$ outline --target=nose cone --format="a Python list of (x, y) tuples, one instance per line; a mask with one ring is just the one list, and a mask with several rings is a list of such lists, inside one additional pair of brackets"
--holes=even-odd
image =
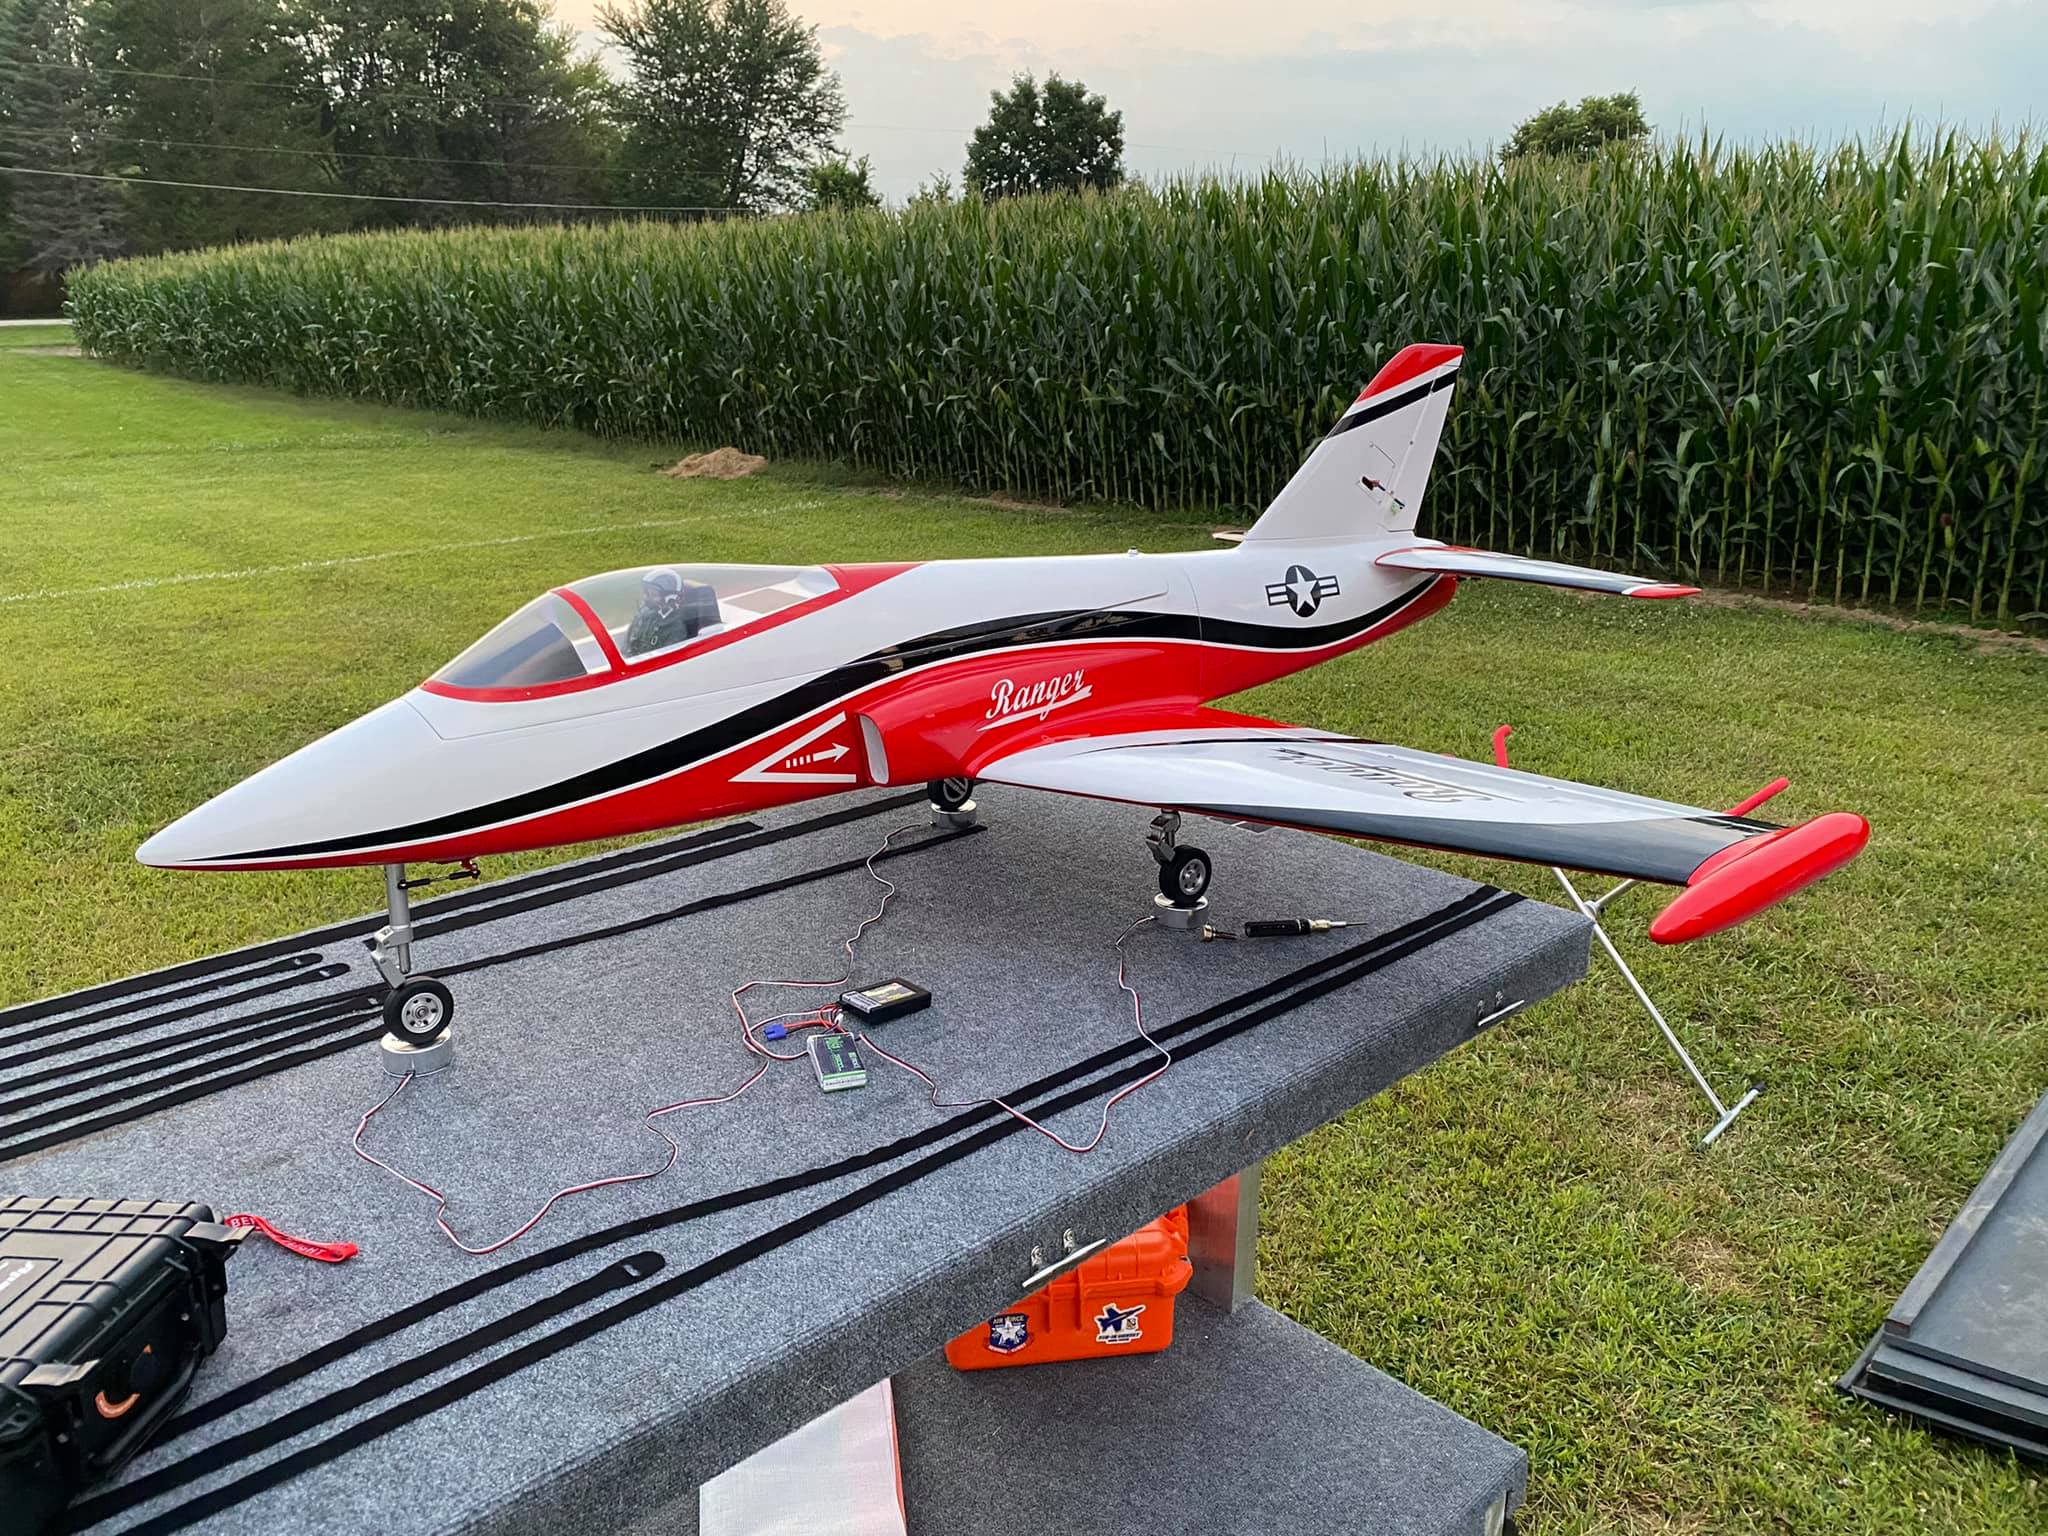
[(135, 855), (142, 864), (170, 868), (245, 868), (363, 861), (332, 855), (348, 851), (324, 846), (339, 843), (375, 844), (374, 834), (413, 819), (407, 812), (446, 774), (445, 745), (408, 701), (399, 698), (316, 741), (209, 800), (144, 842)]

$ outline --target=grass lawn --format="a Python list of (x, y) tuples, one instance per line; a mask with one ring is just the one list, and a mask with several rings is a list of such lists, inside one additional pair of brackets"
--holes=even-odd
[[(1513, 721), (1518, 765), (1716, 806), (1785, 771), (1795, 782), (1773, 812), (1862, 809), (1878, 829), (1862, 862), (1789, 908), (1692, 949), (1656, 953), (1639, 935), (1653, 901), (1621, 909), (1623, 942), (1724, 1089), (1764, 1075), (1771, 1092), (1707, 1158), (1689, 1150), (1707, 1117), (1618, 980), (1604, 971), (1276, 1158), (1268, 1170), (1260, 1293), (1270, 1302), (1531, 1452), (1530, 1531), (2039, 1532), (2048, 1528), (2048, 1476), (1840, 1399), (1831, 1388), (2048, 1076), (2048, 661), (2035, 651), (1982, 652), (1973, 640), (1730, 606), (1635, 604), (1474, 585), (1446, 613), (1365, 653), (1234, 701), (1252, 711), (1483, 757), (1493, 725)], [(1108, 510), (1029, 509), (872, 489), (787, 471), (725, 484), (654, 476), (663, 451), (179, 383), (19, 350), (33, 330), (0, 336), (0, 1005), (288, 931), (373, 905), (369, 874), (181, 875), (140, 869), (131, 852), (146, 833), (277, 756), (411, 685), (523, 600), (560, 579), (649, 560), (837, 560), (1200, 545), (1206, 525)], [(1484, 867), (1483, 875), (1546, 896), (1547, 872)]]

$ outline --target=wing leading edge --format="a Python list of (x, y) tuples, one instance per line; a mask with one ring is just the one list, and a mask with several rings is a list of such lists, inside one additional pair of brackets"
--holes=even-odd
[(1271, 725), (1176, 728), (1060, 742), (1016, 753), (981, 766), (977, 776), (989, 781), (1469, 854), (1547, 864), (1687, 887), (1652, 923), (1651, 937), (1663, 943), (1686, 942), (1734, 925), (1849, 862), (1869, 838), (1864, 818), (1837, 812), (1790, 827), (1406, 748), (1293, 727)]
[(1583, 591), (1599, 592), (1642, 599), (1663, 599), (1689, 597), (1700, 593), (1697, 587), (1662, 582), (1558, 562), (1439, 544), (1426, 544), (1392, 550), (1376, 557), (1375, 564), (1385, 569), (1509, 580)]

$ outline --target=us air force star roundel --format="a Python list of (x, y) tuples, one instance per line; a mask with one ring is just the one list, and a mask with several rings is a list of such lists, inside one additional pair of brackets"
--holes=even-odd
[(1305, 566), (1297, 564), (1289, 567), (1282, 581), (1268, 585), (1266, 589), (1269, 606), (1288, 605), (1298, 617), (1307, 618), (1316, 613), (1325, 598), (1340, 595), (1339, 580), (1333, 576), (1319, 576)]

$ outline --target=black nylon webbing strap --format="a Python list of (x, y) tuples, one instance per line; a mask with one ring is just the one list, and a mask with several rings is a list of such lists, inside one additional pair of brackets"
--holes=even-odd
[(117, 1063), (151, 1057), (143, 1071), (195, 1058), (215, 1049), (263, 1036), (282, 1025), (295, 1025), (344, 1011), (360, 1012), (364, 989), (353, 989), (343, 994), (301, 1001), (289, 1007), (215, 1020), (197, 1028), (141, 1041), (114, 1051), (69, 1061), (7, 1081), (10, 1088), (24, 1088), (86, 1073)]
[[(355, 1330), (198, 1405), (172, 1420), (157, 1436), (158, 1444), (236, 1411), (303, 1377), (418, 1323), (529, 1275), (613, 1244), (647, 1236), (707, 1215), (756, 1203), (872, 1169), (937, 1144), (964, 1129), (1004, 1114), (991, 1105), (968, 1111), (855, 1156), (778, 1177), (729, 1194), (707, 1198), (623, 1222), (515, 1259), (488, 1273), (465, 1280)], [(1318, 958), (1272, 980), (1151, 1031), (1157, 1040), (1174, 1040), (1245, 1007), (1254, 1006), (1386, 946), (1406, 942), (1441, 923), (1452, 922), (1503, 894), (1484, 886), (1430, 914), (1371, 939)], [(1004, 1097), (1019, 1108), (1148, 1048), (1135, 1037), (1018, 1088)]]
[(867, 868), (870, 863), (882, 863), (985, 832), (984, 826), (976, 825), (937, 833), (925, 839), (827, 865), (814, 866), (733, 892), (699, 898), (671, 908), (597, 928), (536, 943), (436, 970), (435, 975), (451, 977), (625, 935), (745, 900), (765, 896)]
[(8, 1081), (8, 1086), (23, 1089), (61, 1081), (62, 1086), (0, 1102), (0, 1116), (36, 1107), (113, 1083), (137, 1083), (137, 1075), (201, 1059), (223, 1059), (228, 1047), (264, 1040), (282, 1041), (282, 1030), (346, 1013), (362, 1014), (360, 994), (351, 992), (346, 999), (286, 1015), (282, 1020), (248, 1025), (238, 1019), (217, 1021), (200, 1029), (159, 1039), (140, 1042), (115, 1052), (67, 1062)]
[[(220, 975), (206, 977), (186, 985), (150, 991), (148, 995), (78, 1015), (40, 1029), (23, 1029), (0, 1040), (0, 1049), (70, 1031), (229, 986), (303, 970), (320, 964), (323, 958), (318, 952), (306, 952)], [(147, 973), (135, 980), (146, 980), (158, 973)]]
[[(603, 1296), (638, 1284), (667, 1267), (664, 1255), (648, 1250), (619, 1259), (594, 1275), (525, 1306), (492, 1323), (371, 1376), (340, 1392), (304, 1405), (207, 1448), (222, 1466), (272, 1447), (324, 1421), (364, 1405), (394, 1389), (454, 1365), (490, 1342), (503, 1342)], [(71, 1507), (66, 1518), (68, 1528), (81, 1528), (138, 1505), (189, 1479), (181, 1474), (187, 1463), (177, 1463)]]
[[(127, 1062), (188, 1046), (194, 1042), (244, 1038), (232, 1033), (245, 1026), (293, 1022), (330, 1010), (341, 997), (358, 998), (365, 994), (360, 988), (349, 992), (296, 999), (284, 1005), (216, 1019), (195, 1028), (140, 1040), (111, 1052), (65, 1057), (71, 1049), (107, 1038), (116, 1040), (137, 1030), (137, 1024), (121, 1026), (91, 1040), (68, 1043), (66, 1047), (40, 1051), (1, 1065), (12, 1066), (59, 1057), (55, 1064), (30, 1073), (6, 1077), (7, 1088), (20, 1089), (90, 1073), (113, 1064)], [(313, 981), (332, 980), (347, 975), (347, 966), (338, 965), (305, 974)], [(43, 1096), (31, 1096), (27, 1099), (0, 1103), (0, 1114), (31, 1105)], [(167, 1063), (168, 1058), (134, 1070), (147, 1070)]]
[[(0, 1009), (0, 1029), (104, 1002), (135, 997), (196, 977), (220, 978), (178, 995), (249, 979), (232, 973), (263, 960), (320, 944), (370, 934), (383, 925), (385, 918), (375, 915), (348, 920), (308, 932)], [(572, 865), (553, 867), (447, 894), (421, 904), (417, 911), (431, 917), (588, 875), (596, 870), (619, 867), (676, 853), (680, 849), (732, 839), (761, 830), (758, 823), (742, 820), (674, 839), (634, 847)], [(148, 1008), (166, 999), (160, 996), (130, 1004), (134, 1008)]]
[[(119, 980), (16, 1005), (0, 1011), (0, 1028), (8, 1028), (112, 1000), (135, 999), (126, 1008), (149, 1008), (165, 1000), (236, 983), (270, 971), (271, 967), (257, 963), (279, 954), (297, 950), (318, 940), (316, 935), (302, 935), (147, 972)], [(164, 990), (191, 977), (208, 978), (173, 992)], [(36, 1032), (26, 1030), (15, 1039), (27, 1038)]]
[[(1027, 1128), (992, 1105), (986, 1107), (1000, 1121), (779, 1225), (634, 1296), (591, 1314), (270, 1464), (131, 1528), (130, 1536), (179, 1530), (420, 1418), (685, 1293)], [(1387, 935), (1301, 969), (1313, 977), (1296, 991), (1285, 991), (1285, 977), (1151, 1033), (1158, 1039), (1177, 1038), (1217, 1015), (1238, 1012), (1255, 995), (1266, 1000), (1176, 1049), (1176, 1060), (1193, 1057), (1521, 902), (1519, 895), (1483, 890)], [(150, 1491), (136, 1495), (143, 1478), (85, 1506), (97, 1520), (232, 1465), (249, 1452), (220, 1453), (246, 1436), (201, 1451), (147, 1475)], [(427, 1374), (408, 1361), (306, 1406), (293, 1417), (298, 1431), (363, 1406), (375, 1397)], [(1057, 1114), (1127, 1084), (1153, 1069), (1141, 1059), (1040, 1102), (1021, 1094), (1011, 1098), (1038, 1119)], [(286, 1366), (174, 1422), (167, 1434), (187, 1429), (231, 1394), (249, 1402), (293, 1378)], [(752, 1203), (760, 1186), (662, 1213), (659, 1225)], [(510, 1336), (496, 1323), (439, 1347), (436, 1370), (450, 1362), (446, 1352), (475, 1353)], [(1087, 1075), (1092, 1063), (1149, 1050), (1137, 1041), (1102, 1052), (1041, 1082)], [(425, 1305), (439, 1311), (453, 1293), (475, 1286), (477, 1295), (511, 1278), (502, 1271), (445, 1291)], [(935, 1129), (946, 1135), (986, 1115), (970, 1111)], [(811, 1183), (841, 1176), (842, 1162), (806, 1175)], [(645, 1218), (620, 1227), (650, 1230)], [(584, 1239), (549, 1252), (556, 1255), (589, 1241)], [(371, 1381), (385, 1384), (366, 1397)]]
[[(3, 1129), (10, 1139), (0, 1144), (0, 1163), (174, 1107), (218, 1091), (314, 1061), (381, 1034), (381, 1022), (290, 1054), (273, 1055), (282, 1045), (295, 1044), (349, 1024), (377, 1019), (379, 1010), (369, 1001), (383, 989), (373, 985), (326, 999), (338, 1008), (319, 1031), (304, 1029), (250, 1048), (200, 1061), (181, 1070), (130, 1083), (124, 1088), (15, 1122)], [(899, 858), (982, 833), (986, 828), (974, 826), (943, 832), (872, 855), (806, 869), (798, 873), (696, 900), (654, 914), (437, 969), (434, 975), (453, 977), (609, 938), (866, 868), (870, 861)], [(30, 1101), (41, 1106), (70, 1095), (61, 1088)], [(894, 801), (855, 809), (870, 816), (895, 807)], [(110, 1110), (92, 1119), (66, 1124), (89, 1110)], [(252, 1061), (258, 1064), (218, 1077), (221, 1069)], [(61, 1128), (21, 1139), (20, 1134), (49, 1126)]]
[[(762, 831), (755, 822), (739, 822), (688, 838), (632, 849), (575, 867), (579, 874), (629, 858), (633, 868), (600, 881), (581, 881), (564, 891), (527, 897), (515, 908), (508, 902), (471, 912), (459, 926), (466, 927), (654, 876), (883, 813), (921, 798), (911, 795), (844, 809), (771, 830), (758, 839), (745, 835)], [(137, 1019), (124, 1025), (0, 1059), (2, 1071), (289, 988), (280, 985), (220, 997), (198, 1006)], [(87, 1016), (69, 1019), (49, 1031), (27, 1031), (0, 1046), (75, 1029), (103, 1019), (154, 1008), (163, 1002), (274, 973), (319, 964), (323, 956), (310, 953), (221, 980), (208, 981)], [(537, 882), (553, 887), (564, 884), (563, 870), (544, 870), (528, 876), (441, 898), (429, 910), (438, 912), (456, 904), (472, 907), (529, 889)], [(240, 1025), (284, 1016), (273, 1010), (221, 1021), (174, 1038), (179, 1044)], [(304, 985), (344, 974), (347, 966), (328, 966), (289, 985)], [(147, 1055), (148, 1049), (138, 1048), (97, 1058), (93, 1065)], [(451, 931), (452, 925), (426, 924), (426, 934)], [(42, 1074), (8, 1083), (13, 1088), (47, 1078)], [(85, 993), (48, 1001), (75, 1004)], [(135, 981), (165, 977), (171, 972), (156, 972)], [(347, 995), (368, 997), (375, 987)], [(669, 856), (645, 868), (658, 854)], [(350, 925), (367, 932), (365, 921)]]
[(347, 965), (336, 963), (309, 969), (296, 967), (282, 979), (135, 1019), (131, 1014), (125, 1022), (67, 1040), (49, 1041), (49, 1037), (70, 1032), (111, 1015), (90, 1016), (45, 1027), (30, 1037), (50, 1042), (0, 1060), (0, 1069), (14, 1068), (121, 1036), (202, 1015), (215, 1010), (298, 989), (346, 973)]

